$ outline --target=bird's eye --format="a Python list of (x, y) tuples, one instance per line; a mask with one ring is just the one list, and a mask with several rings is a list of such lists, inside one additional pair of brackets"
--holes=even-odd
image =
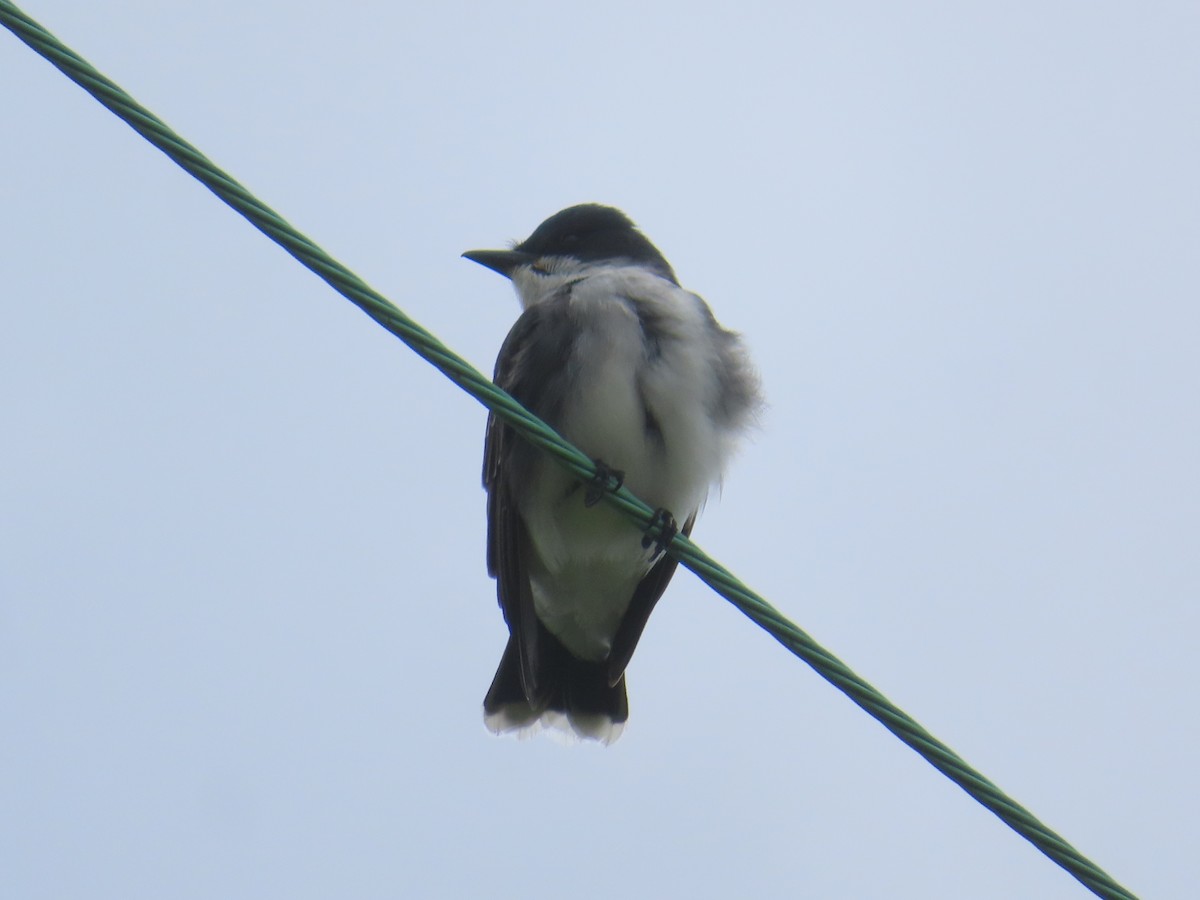
[(576, 233), (569, 233), (562, 238), (562, 243), (567, 246), (573, 246), (579, 242), (579, 235)]

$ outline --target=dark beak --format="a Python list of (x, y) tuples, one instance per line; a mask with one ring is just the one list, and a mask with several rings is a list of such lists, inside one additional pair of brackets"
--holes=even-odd
[(463, 257), (482, 265), (498, 273), (510, 278), (514, 270), (522, 264), (532, 263), (535, 258), (532, 254), (514, 250), (470, 250), (462, 254)]

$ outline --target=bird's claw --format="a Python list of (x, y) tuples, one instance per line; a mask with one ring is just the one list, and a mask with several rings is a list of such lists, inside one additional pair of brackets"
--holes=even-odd
[[(654, 555), (655, 559), (661, 555), (672, 542), (679, 531), (678, 525), (673, 515), (667, 510), (663, 508), (657, 508), (653, 514), (646, 533), (643, 537), (642, 542), (643, 548), (649, 548), (652, 544), (655, 548)], [(657, 527), (658, 531), (657, 536), (652, 535)]]
[(623, 471), (611, 468), (600, 459), (595, 459), (596, 474), (588, 485), (584, 498), (585, 507), (595, 506), (607, 491), (615, 492), (622, 487), (625, 475)]

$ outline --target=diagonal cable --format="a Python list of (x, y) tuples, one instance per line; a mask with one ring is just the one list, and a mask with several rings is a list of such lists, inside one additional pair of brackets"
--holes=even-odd
[[(69, 48), (7, 0), (0, 0), (0, 21), (16, 35), (304, 265), (537, 446), (556, 457), (573, 475), (590, 482), (597, 474), (592, 461), (442, 343), (296, 229)], [(1136, 900), (1135, 896), (977, 771), (792, 622), (684, 536), (677, 535), (670, 550), (688, 568), (945, 775), (1098, 896), (1112, 900)], [(652, 510), (623, 487), (606, 498), (646, 530), (652, 526)]]

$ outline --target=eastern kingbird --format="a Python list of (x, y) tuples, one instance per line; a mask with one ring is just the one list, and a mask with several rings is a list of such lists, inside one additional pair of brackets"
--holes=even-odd
[(546, 722), (561, 725), (564, 718), (577, 735), (609, 743), (618, 736), (628, 716), (624, 671), (651, 612), (674, 573), (678, 561), (649, 542), (619, 510), (596, 502), (603, 491), (621, 483), (662, 514), (681, 516), (682, 532), (689, 535), (705, 498), (761, 404), (757, 378), (738, 335), (720, 327), (702, 298), (681, 288), (668, 261), (620, 210), (588, 203), (559, 211), (509, 250), (471, 250), (462, 255), (511, 279), (524, 310), (501, 347), (493, 381), (596, 461), (605, 483), (583, 484), (493, 414), (487, 425), (483, 478), (488, 495), (488, 568), (511, 636), (484, 703), (486, 725), (498, 733)]

